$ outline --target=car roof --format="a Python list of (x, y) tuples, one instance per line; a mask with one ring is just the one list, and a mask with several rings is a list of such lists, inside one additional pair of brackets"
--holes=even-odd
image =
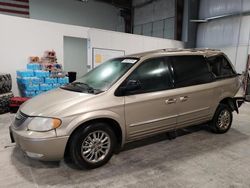
[(140, 53), (124, 56), (127, 57), (140, 58), (144, 57), (146, 58), (150, 58), (150, 56), (154, 56), (154, 57), (158, 55), (158, 54), (161, 55), (173, 56), (178, 55), (200, 55), (208, 57), (224, 54), (222, 51), (215, 49), (210, 49), (204, 48), (206, 49), (184, 49), (177, 48), (173, 48), (169, 49), (163, 49), (151, 51)]

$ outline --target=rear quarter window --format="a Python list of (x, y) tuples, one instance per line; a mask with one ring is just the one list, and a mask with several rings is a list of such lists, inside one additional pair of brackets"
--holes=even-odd
[(216, 56), (207, 58), (210, 70), (217, 79), (223, 78), (227, 78), (232, 77), (236, 75), (237, 75), (232, 66), (229, 62), (223, 55), (218, 55), (220, 56)]

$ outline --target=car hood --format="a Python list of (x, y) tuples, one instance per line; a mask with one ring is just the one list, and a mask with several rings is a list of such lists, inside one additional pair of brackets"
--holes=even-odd
[(83, 101), (85, 101), (96, 96), (96, 95), (70, 91), (58, 88), (58, 89), (43, 93), (31, 99), (26, 102), (21, 106), (20, 111), (29, 116), (36, 116), (55, 117), (60, 117), (64, 115), (60, 113), (73, 106)]

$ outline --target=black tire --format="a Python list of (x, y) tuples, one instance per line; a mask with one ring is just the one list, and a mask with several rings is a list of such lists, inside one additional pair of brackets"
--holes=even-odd
[[(86, 168), (87, 169), (91, 169), (99, 167), (105, 164), (109, 161), (113, 154), (115, 147), (116, 147), (117, 139), (113, 131), (107, 124), (103, 123), (95, 123), (91, 124), (86, 127), (82, 127), (76, 130), (70, 138), (69, 147), (70, 156), (72, 160), (78, 168), (82, 169)], [(108, 135), (110, 143), (108, 148), (105, 153), (106, 153), (105, 157), (100, 157), (100, 160), (95, 162), (91, 162), (84, 158), (88, 158), (85, 156), (83, 156), (82, 151), (83, 150), (86, 152), (90, 150), (89, 155), (91, 152), (92, 154), (92, 150), (97, 149), (96, 146), (92, 146), (95, 148), (90, 149), (89, 146), (90, 144), (88, 142), (88, 137), (92, 135), (93, 134), (99, 134), (103, 133), (105, 136)], [(88, 149), (85, 150), (81, 147), (88, 147)], [(101, 154), (98, 151), (94, 152), (93, 150), (93, 153), (98, 153)], [(83, 146), (86, 142), (88, 146)]]
[(11, 91), (12, 87), (12, 82), (11, 75), (9, 74), (0, 74), (0, 93), (6, 93)]
[(9, 93), (0, 94), (0, 114), (2, 114), (8, 112), (9, 112), (9, 108), (10, 100), (13, 96), (13, 93), (11, 92), (7, 92)]
[(232, 122), (233, 118), (232, 112), (231, 108), (227, 105), (223, 104), (219, 104), (218, 108), (217, 108), (212, 121), (211, 120), (210, 125), (212, 132), (219, 134), (222, 134), (227, 132), (231, 127)]

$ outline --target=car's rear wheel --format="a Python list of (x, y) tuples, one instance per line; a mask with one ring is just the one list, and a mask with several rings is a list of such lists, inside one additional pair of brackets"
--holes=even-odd
[(223, 134), (221, 133), (226, 133), (230, 128), (232, 123), (233, 117), (231, 109), (227, 105), (223, 104), (220, 104), (217, 109), (214, 115), (213, 119), (210, 124), (211, 128), (214, 133)]
[(113, 154), (114, 149), (116, 144), (116, 137), (113, 131), (107, 124), (103, 123), (95, 123), (79, 129), (72, 135), (72, 137), (70, 143), (70, 154), (71, 158), (76, 165), (80, 168), (86, 168), (90, 169), (99, 167), (105, 164), (109, 161)]

